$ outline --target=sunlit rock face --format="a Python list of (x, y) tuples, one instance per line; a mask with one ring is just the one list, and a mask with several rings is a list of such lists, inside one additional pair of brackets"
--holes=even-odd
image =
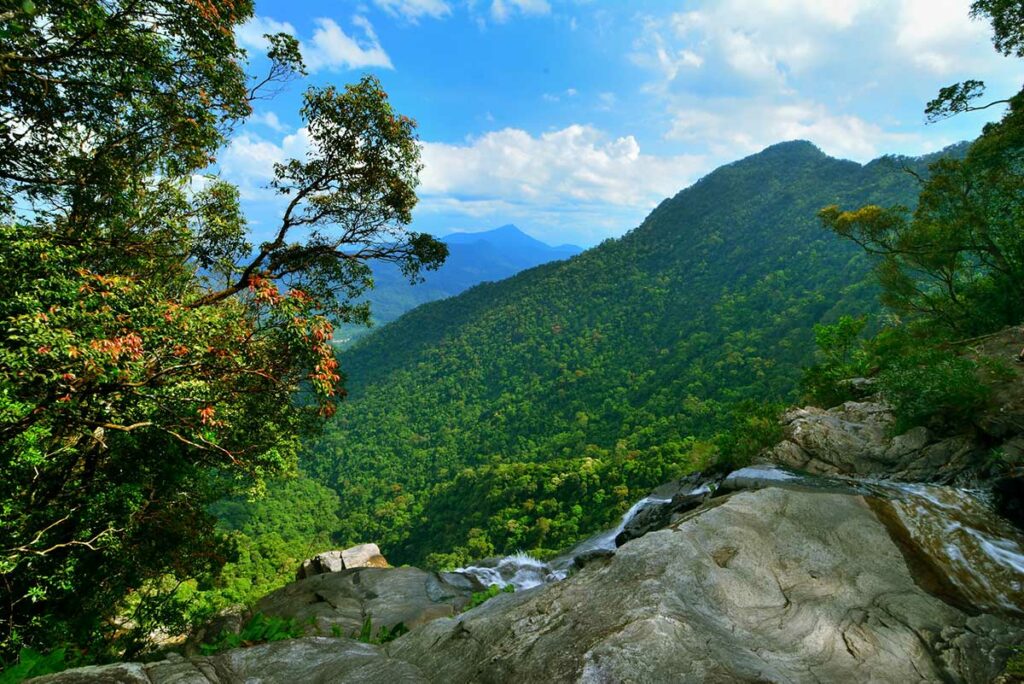
[[(989, 682), (999, 675), (1013, 646), (1024, 640), (1024, 623), (1015, 615), (1021, 601), (1020, 536), (969, 492), (939, 487), (915, 487), (874, 481), (813, 477), (754, 467), (724, 481), (723, 493), (664, 528), (625, 543), (611, 555), (571, 573), (510, 594), (502, 594), (467, 612), (425, 616), (424, 624), (381, 648), (355, 644), (350, 639), (299, 639), (203, 658), (75, 671), (39, 680), (59, 684), (112, 681), (129, 670), (141, 682), (325, 681), (352, 682), (380, 681), (483, 682), (625, 682), (837, 681), (848, 682)], [(428, 574), (411, 568), (346, 570), (301, 581), (271, 596), (297, 611), (336, 611), (345, 601), (365, 592), (359, 612), (378, 609), (391, 600), (383, 594), (412, 594), (405, 583), (423, 587)], [(331, 590), (341, 581), (353, 584), (343, 592)], [(426, 594), (423, 605), (448, 598)], [(519, 570), (538, 563), (520, 558)]]
[[(1023, 625), (1000, 607), (996, 615), (982, 611), (1014, 594), (1021, 572), (995, 560), (976, 569), (977, 597), (957, 602), (926, 584), (872, 504), (881, 496), (810, 488), (806, 479), (795, 487), (768, 485), (727, 495), (667, 528), (623, 545), (609, 561), (589, 567), (563, 581), (529, 592), (501, 596), (458, 619), (433, 622), (391, 644), (390, 655), (416, 664), (438, 682), (498, 682), (531, 677), (544, 681), (851, 681), (942, 681), (987, 682), (999, 674), (1012, 645), (1024, 637)], [(906, 517), (909, 536), (921, 535), (920, 554), (929, 549), (924, 529), (943, 524), (990, 531), (990, 542), (1005, 546), (1020, 541), (997, 534), (987, 513), (969, 521), (921, 510), (916, 498), (885, 504)], [(970, 546), (956, 546), (966, 556)]]

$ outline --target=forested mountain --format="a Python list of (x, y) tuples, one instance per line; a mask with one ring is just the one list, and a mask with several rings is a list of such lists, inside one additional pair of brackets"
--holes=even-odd
[(638, 228), (567, 261), (540, 266), (505, 281), (477, 286), (455, 298), (425, 305), (369, 336), (341, 357), (351, 394), (325, 436), (306, 450), (305, 469), (341, 495), (341, 542), (375, 540), (398, 562), (423, 561), (429, 550), (454, 549), (425, 559), (439, 565), (512, 549), (553, 550), (612, 519), (645, 489), (713, 457), (713, 435), (730, 430), (733, 411), (742, 401), (793, 400), (801, 368), (813, 359), (812, 325), (876, 308), (876, 293), (863, 250), (822, 228), (816, 214), (823, 206), (912, 205), (919, 186), (908, 165), (923, 173), (928, 159), (884, 158), (865, 165), (830, 158), (807, 141), (782, 143), (718, 170), (658, 206)]
[[(423, 282), (412, 285), (397, 265), (386, 263), (373, 265), (375, 286), (365, 298), (370, 302), (373, 320), (378, 325), (386, 324), (419, 305), (458, 294), (479, 283), (504, 279), (521, 271), (550, 261), (568, 258), (580, 252), (580, 247), (567, 244), (553, 247), (529, 236), (513, 225), (506, 225), (492, 230), (474, 233), (453, 233), (439, 239), (448, 245), (449, 255), (443, 266), (436, 270), (422, 273)], [(339, 329), (337, 337), (343, 344), (350, 343), (367, 333), (369, 329), (360, 325), (345, 325)]]

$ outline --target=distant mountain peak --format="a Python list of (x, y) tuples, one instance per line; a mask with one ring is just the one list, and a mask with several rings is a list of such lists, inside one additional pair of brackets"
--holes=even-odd
[(529, 235), (513, 224), (506, 224), (494, 229), (476, 232), (456, 232), (439, 238), (449, 244), (468, 244), (478, 242), (485, 242), (490, 243), (499, 248), (506, 248), (529, 249), (543, 251), (553, 250), (578, 252), (583, 250), (577, 246), (566, 244), (555, 246), (550, 245)]
[(777, 156), (781, 155), (790, 156), (803, 156), (824, 157), (828, 156), (820, 148), (810, 141), (801, 139), (782, 142), (771, 145), (767, 147), (755, 156)]

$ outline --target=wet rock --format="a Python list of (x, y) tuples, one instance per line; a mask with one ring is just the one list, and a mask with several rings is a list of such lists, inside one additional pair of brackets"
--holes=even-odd
[(651, 502), (639, 510), (623, 524), (621, 529), (614, 538), (615, 545), (619, 546), (653, 531), (664, 528), (671, 523), (676, 516), (698, 507), (714, 494), (723, 479), (722, 475), (708, 476), (699, 472), (665, 484), (652, 491), (648, 498)]
[(615, 551), (610, 549), (592, 549), (573, 558), (573, 566), (577, 569), (582, 569), (596, 562), (605, 561), (609, 559), (615, 555)]
[(994, 482), (992, 488), (994, 503), (997, 511), (1005, 518), (1014, 524), (1019, 529), (1024, 530), (1024, 474), (1011, 475), (1000, 478)]

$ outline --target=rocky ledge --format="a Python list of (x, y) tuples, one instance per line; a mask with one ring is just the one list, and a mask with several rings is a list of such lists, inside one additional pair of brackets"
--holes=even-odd
[[(239, 649), (215, 656), (80, 669), (35, 680), (41, 684), (108, 682), (224, 684), (231, 682), (437, 682), (576, 681), (580, 682), (873, 681), (991, 682), (1001, 672), (1013, 646), (1024, 640), (1024, 538), (979, 508), (980, 519), (943, 519), (951, 502), (910, 488), (905, 501), (858, 482), (798, 476), (780, 471), (740, 472), (724, 481), (720, 495), (681, 515), (665, 528), (634, 539), (562, 580), (496, 598), (457, 616), (452, 608), (382, 647), (342, 638), (311, 637)], [(432, 575), (415, 569), (363, 569), (308, 578), (277, 592), (273, 601), (320, 620), (328, 605), (343, 605), (353, 591), (366, 593), (358, 611), (363, 615), (379, 592), (419, 591)], [(976, 563), (969, 556), (986, 545), (996, 547), (998, 557)], [(334, 583), (362, 586), (344, 595), (332, 594)], [(960, 556), (969, 560), (963, 579), (954, 566)], [(960, 537), (947, 531), (953, 523), (967, 531)], [(915, 502), (933, 500), (936, 505), (919, 507)]]

